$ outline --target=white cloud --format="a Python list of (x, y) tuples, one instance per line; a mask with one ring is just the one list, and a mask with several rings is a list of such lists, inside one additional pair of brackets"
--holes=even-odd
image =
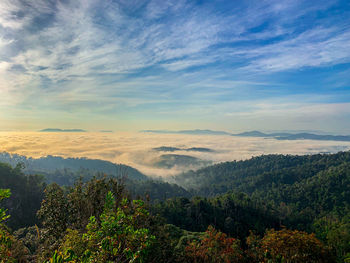
[(331, 65), (348, 62), (350, 61), (350, 54), (348, 50), (348, 47), (350, 43), (350, 31), (340, 31), (336, 28), (316, 28), (303, 33), (291, 39), (286, 40), (273, 44), (262, 47), (258, 47), (253, 50), (246, 50), (242, 52), (242, 56), (247, 56), (252, 58), (252, 60), (248, 66), (243, 69), (248, 70), (275, 71), (280, 71), (293, 69), (297, 69), (305, 67), (318, 67), (326, 65)]
[[(233, 43), (242, 41), (269, 38), (285, 34), (286, 30), (282, 24), (258, 33), (247, 33), (248, 29), (257, 26), (273, 14), (278, 16), (281, 12), (299, 13), (294, 8), (303, 2), (286, 1), (282, 3), (276, 2), (258, 3), (232, 16), (220, 16), (205, 8), (195, 7), (185, 1), (174, 2), (170, 1), (152, 1), (148, 3), (145, 13), (146, 17), (131, 17), (122, 11), (123, 7), (135, 8), (142, 5), (139, 1), (130, 5), (123, 2), (116, 4), (109, 1), (103, 3), (93, 0), (87, 1), (76, 1), (69, 4), (58, 2), (55, 6), (44, 1), (27, 3), (23, 6), (7, 1), (3, 3), (4, 21), (20, 23), (20, 27), (26, 26), (33, 18), (45, 14), (54, 13), (53, 22), (35, 34), (27, 33), (20, 37), (26, 50), (12, 60), (29, 70), (28, 74), (44, 76), (54, 81), (66, 80), (75, 77), (101, 73), (106, 74), (123, 74), (161, 63), (167, 70), (176, 71), (219, 61), (238, 60), (243, 57), (250, 65), (244, 69), (263, 69), (273, 71), (310, 66), (321, 66), (325, 64), (339, 63), (349, 58), (345, 48), (350, 39), (348, 31), (334, 36), (319, 29), (309, 31), (293, 38), (261, 47), (249, 49), (240, 47), (211, 50), (212, 46), (229, 42)], [(26, 12), (24, 18), (9, 16), (15, 12), (21, 12), (28, 7), (32, 12)], [(155, 24), (154, 19), (167, 14), (169, 18)], [(318, 41), (313, 40), (316, 33), (324, 37)], [(103, 12), (102, 16), (96, 12), (98, 7)], [(38, 27), (45, 27), (41, 23)]]
[(228, 136), (209, 136), (162, 134), (124, 133), (112, 133), (108, 134), (100, 133), (69, 134), (21, 132), (0, 132), (0, 151), (5, 151), (20, 154), (37, 158), (48, 155), (53, 155), (65, 157), (86, 157), (96, 159), (102, 159), (117, 163), (123, 163), (131, 166), (150, 176), (160, 176), (166, 178), (177, 173), (192, 169), (198, 168), (198, 166), (176, 166), (171, 169), (157, 168), (154, 164), (161, 154), (167, 154), (151, 150), (153, 148), (163, 146), (169, 146), (182, 148), (199, 147), (209, 148), (215, 151), (208, 153), (181, 151), (175, 153), (180, 154), (188, 155), (216, 163), (220, 162), (247, 159), (253, 156), (276, 153), (285, 154), (309, 154), (321, 152), (336, 152), (350, 149), (350, 142), (322, 141), (303, 140), (287, 141), (259, 138), (247, 138)]
[[(346, 24), (335, 24), (331, 27), (315, 24), (306, 29), (292, 22), (312, 12), (326, 9), (335, 2), (311, 4), (307, 1), (272, 1), (240, 2), (232, 7), (232, 12), (219, 11), (213, 3), (197, 6), (189, 1), (101, 1), (97, 0), (53, 1), (42, 0), (32, 1), (3, 0), (0, 4), (0, 73), (1, 104), (19, 108), (31, 107), (39, 111), (43, 109), (62, 111), (111, 112), (126, 108), (131, 110), (146, 105), (152, 105), (157, 112), (164, 114), (185, 112), (191, 115), (192, 109), (200, 114), (204, 112), (224, 113), (220, 105), (230, 100), (231, 105), (236, 104), (237, 99), (250, 93), (254, 94), (254, 88), (276, 86), (272, 81), (260, 81), (254, 74), (262, 75), (282, 71), (333, 65), (350, 61), (349, 45), (350, 33)], [(264, 114), (262, 105), (254, 114)], [(177, 73), (191, 68), (195, 72)], [(236, 111), (228, 107), (226, 110), (234, 115)], [(141, 114), (148, 110), (141, 108)], [(155, 108), (161, 103), (163, 108)]]

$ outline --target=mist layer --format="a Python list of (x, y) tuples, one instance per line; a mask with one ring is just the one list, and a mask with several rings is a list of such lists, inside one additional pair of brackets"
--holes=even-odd
[[(322, 153), (333, 153), (350, 149), (350, 142), (303, 140), (282, 141), (273, 139), (207, 135), (150, 134), (138, 133), (53, 133), (31, 132), (0, 132), (0, 151), (19, 154), (35, 158), (51, 155), (65, 157), (82, 157), (106, 160), (131, 166), (150, 176), (157, 176), (166, 177), (192, 169), (197, 169), (205, 165), (228, 161), (241, 160), (264, 154), (294, 154), (298, 155)], [(173, 158), (172, 154), (178, 156), (189, 156), (197, 158), (195, 162), (177, 163), (182, 158)], [(160, 161), (169, 156), (177, 161), (164, 167), (159, 165)], [(171, 152), (154, 149), (161, 147), (172, 147), (177, 149)], [(210, 151), (197, 151), (196, 148), (203, 148), (210, 149)], [(193, 158), (184, 158), (188, 160)]]

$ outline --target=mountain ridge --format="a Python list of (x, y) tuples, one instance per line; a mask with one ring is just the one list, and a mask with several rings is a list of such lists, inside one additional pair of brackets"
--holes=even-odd
[(217, 131), (205, 129), (206, 130), (196, 129), (192, 130), (181, 130), (177, 131), (163, 130), (143, 130), (139, 132), (147, 133), (170, 134), (177, 134), (200, 135), (226, 135), (240, 137), (252, 137), (271, 138), (279, 140), (312, 140), (335, 141), (350, 141), (350, 135), (333, 135), (321, 134), (323, 135), (305, 132), (301, 133), (297, 133), (279, 132), (267, 133), (261, 132), (256, 130), (239, 133), (236, 134), (223, 131)]
[(51, 128), (48, 128), (40, 130), (40, 132), (87, 132), (86, 130), (82, 129), (67, 129)]
[(7, 163), (14, 167), (18, 164), (24, 164), (24, 171), (26, 174), (37, 173), (45, 173), (43, 174), (51, 173), (55, 173), (56, 171), (60, 171), (69, 170), (73, 172), (76, 172), (82, 169), (88, 170), (94, 173), (98, 172), (103, 173), (110, 175), (122, 176), (126, 175), (133, 179), (143, 180), (148, 179), (148, 177), (133, 167), (121, 164), (116, 164), (105, 160), (82, 158), (65, 158), (58, 156), (54, 156), (50, 155), (43, 157), (37, 158), (27, 157), (22, 155), (14, 154), (10, 154), (6, 152), (2, 152), (0, 155), (0, 162)]

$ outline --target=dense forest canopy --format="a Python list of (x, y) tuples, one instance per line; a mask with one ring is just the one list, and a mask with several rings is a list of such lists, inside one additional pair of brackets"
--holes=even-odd
[[(98, 173), (102, 173), (117, 176), (127, 175), (131, 179), (143, 180), (148, 178), (136, 169), (126, 165), (120, 164), (115, 164), (111, 162), (103, 160), (80, 158), (65, 158), (57, 156), (50, 156), (42, 157), (37, 159), (16, 154), (10, 154), (6, 152), (2, 152), (0, 155), (0, 162), (8, 163), (15, 167), (18, 164), (23, 164), (23, 171), (27, 174), (39, 173), (47, 175), (47, 177), (53, 176), (55, 181), (60, 174), (69, 173), (69, 177), (73, 177), (75, 172), (81, 172), (84, 177), (90, 176), (91, 178)], [(56, 176), (52, 175), (56, 173)]]
[(136, 180), (113, 174), (91, 173), (89, 169), (64, 170), (38, 175), (24, 173), (22, 164), (13, 167), (8, 164), (0, 163), (0, 189), (10, 189), (3, 196), (1, 203), (1, 240), (0, 253), (9, 262), (20, 259), (24, 262), (45, 262), (51, 258), (51, 262), (152, 262), (337, 262), (346, 262), (350, 257), (350, 152), (342, 152), (335, 154), (324, 154), (300, 156), (270, 155), (255, 157), (249, 160), (223, 163), (179, 175), (173, 178), (179, 185), (163, 182), (159, 180)]

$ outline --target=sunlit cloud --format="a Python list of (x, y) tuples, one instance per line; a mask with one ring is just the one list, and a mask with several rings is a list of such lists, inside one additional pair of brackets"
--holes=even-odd
[(199, 165), (176, 165), (169, 169), (155, 166), (156, 162), (162, 154), (169, 154), (169, 152), (163, 152), (155, 151), (154, 148), (164, 146), (179, 147), (177, 148), (204, 147), (213, 150), (212, 152), (200, 152), (180, 150), (172, 153), (182, 155), (192, 156), (202, 160), (217, 163), (226, 161), (241, 160), (264, 154), (313, 154), (321, 152), (334, 152), (350, 150), (350, 142), (322, 141), (302, 140), (288, 141), (260, 138), (249, 138), (229, 136), (160, 134), (130, 133), (66, 133), (0, 132), (0, 151), (19, 154), (35, 158), (50, 155), (66, 157), (83, 157), (107, 160), (116, 163), (126, 164), (138, 169), (147, 175), (168, 178), (172, 175), (192, 169), (199, 169)]
[[(335, 95), (338, 88), (345, 89), (349, 79), (348, 74), (338, 74), (349, 69), (350, 57), (348, 49), (350, 41), (349, 23), (346, 18), (349, 14), (349, 6), (338, 1), (236, 1), (212, 2), (197, 4), (192, 1), (102, 1), (98, 0), (58, 1), (33, 1), (5, 0), (0, 2), (0, 105), (4, 107), (2, 114), (12, 115), (16, 111), (28, 118), (35, 116), (31, 128), (51, 124), (47, 119), (68, 126), (80, 118), (82, 127), (87, 123), (86, 115), (93, 122), (100, 118), (106, 120), (105, 125), (128, 118), (132, 115), (135, 122), (145, 120), (144, 112), (148, 113), (149, 123), (168, 124), (166, 112), (172, 112), (179, 118), (182, 112), (190, 112), (200, 108), (216, 110), (215, 114), (221, 116), (231, 116), (236, 112), (220, 110), (220, 104), (237, 104), (238, 100), (251, 105), (245, 114), (250, 115), (255, 104), (262, 104), (266, 101), (284, 100), (290, 96), (306, 94), (311, 97), (319, 92), (317, 88), (322, 86), (322, 93), (333, 97), (327, 101), (318, 101), (316, 96), (312, 101), (305, 99), (300, 103), (311, 103), (310, 107), (322, 103), (342, 103), (350, 98)], [(211, 123), (212, 116), (205, 118), (199, 114), (184, 118), (184, 126), (201, 119), (201, 125), (214, 126), (218, 123)], [(18, 119), (9, 118), (7, 127), (18, 127)], [(239, 129), (246, 126), (238, 122), (226, 128)], [(295, 111), (288, 111), (284, 108), (279, 112), (292, 115)], [(322, 77), (313, 75), (315, 70), (323, 73)], [(49, 118), (43, 118), (41, 112), (48, 112)], [(336, 81), (328, 81), (337, 75)], [(243, 114), (241, 108), (236, 113)]]

